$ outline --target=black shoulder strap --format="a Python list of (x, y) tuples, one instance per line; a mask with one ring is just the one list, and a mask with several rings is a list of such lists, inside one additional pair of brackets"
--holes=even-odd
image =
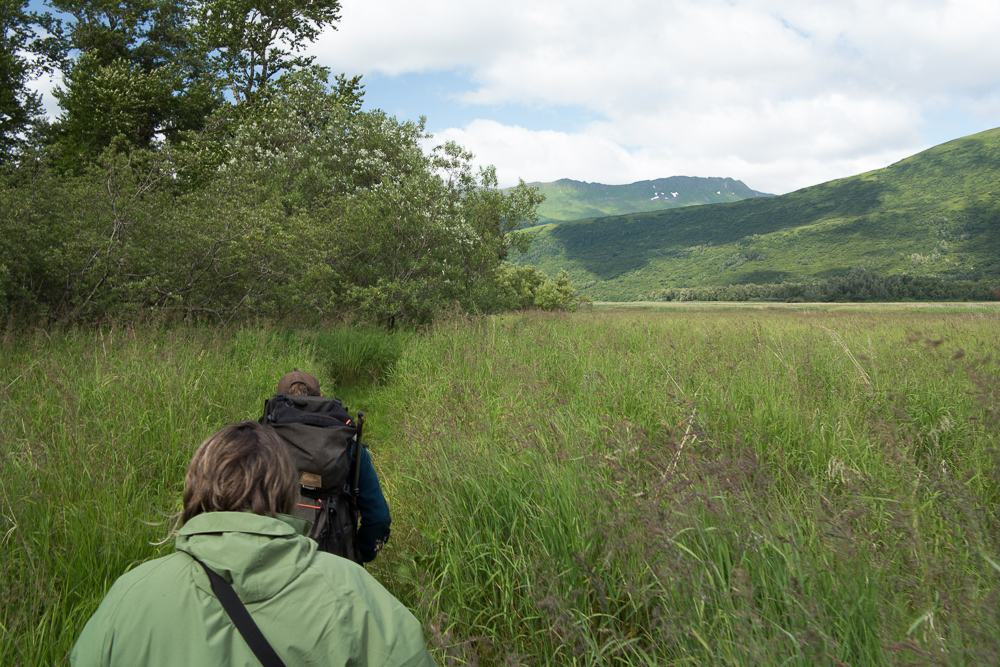
[(212, 589), (236, 627), (263, 667), (285, 667), (283, 662), (268, 642), (253, 619), (249, 612), (232, 587), (227, 581), (192, 554), (185, 552), (203, 567), (210, 580)]

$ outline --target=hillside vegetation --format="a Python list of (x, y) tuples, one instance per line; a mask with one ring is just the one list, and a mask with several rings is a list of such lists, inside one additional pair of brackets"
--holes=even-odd
[(517, 259), (551, 273), (565, 268), (583, 294), (597, 300), (636, 300), (669, 288), (781, 283), (803, 283), (843, 276), (859, 269), (878, 275), (934, 276), (946, 280), (997, 281), (1000, 277), (1000, 128), (943, 144), (882, 169), (808, 188), (778, 197), (758, 198), (732, 203), (549, 224), (535, 231), (532, 247)]
[(423, 335), (356, 329), (292, 330), (259, 327), (144, 327), (5, 332), (0, 356), (0, 665), (64, 665), (75, 638), (115, 578), (138, 563), (171, 552), (169, 514), (179, 507), (185, 469), (196, 445), (225, 423), (257, 418), (277, 379), (293, 365), (314, 370), (324, 387), (367, 416), (366, 439), (393, 513), (392, 539), (369, 571), (425, 623), (427, 642), (441, 665), (478, 665), (886, 667), (912, 665), (995, 665), (1000, 657), (1000, 489), (996, 482), (1000, 379), (996, 313), (742, 311), (632, 313), (595, 311), (575, 314), (525, 314), (440, 320)]
[(554, 182), (530, 184), (546, 197), (538, 209), (539, 220), (543, 222), (568, 220), (655, 211), (688, 206), (736, 201), (759, 196), (768, 196), (750, 189), (743, 182), (729, 178), (709, 178), (674, 176), (674, 177), (643, 181), (625, 185), (610, 185), (562, 179)]

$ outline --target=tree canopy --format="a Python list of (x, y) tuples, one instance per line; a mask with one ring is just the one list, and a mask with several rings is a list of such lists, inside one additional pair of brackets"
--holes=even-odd
[(36, 74), (50, 70), (58, 59), (59, 47), (58, 41), (44, 33), (52, 27), (51, 17), (43, 13), (29, 11), (27, 0), (0, 0), (0, 162), (10, 161), (24, 141), (24, 135), (30, 124), (42, 114), (40, 96), (29, 88), (29, 83)]
[(196, 24), (194, 31), (204, 51), (209, 54), (208, 63), (237, 102), (252, 101), (261, 90), (283, 74), (310, 66), (315, 58), (291, 54), (299, 53), (326, 28), (334, 28), (339, 18), (340, 3), (336, 0), (279, 0), (265, 4), (254, 0), (215, 0), (208, 2), (200, 2), (194, 10)]
[(501, 191), (493, 168), (474, 169), (471, 154), (451, 142), (429, 150), (424, 121), (402, 121), (379, 110), (363, 110), (364, 88), (360, 77), (336, 76), (297, 53), (339, 19), (339, 2), (300, 0), (260, 3), (243, 0), (50, 0), (60, 19), (48, 19), (55, 51), (63, 56), (64, 85), (56, 94), (63, 111), (33, 145), (23, 146), (4, 172), (0, 206), (12, 212), (0, 225), (0, 297), (12, 312), (80, 321), (164, 311), (225, 321), (251, 315), (299, 315), (351, 317), (388, 324), (429, 322), (442, 307), (481, 312), (527, 307), (567, 308), (579, 303), (567, 281), (505, 264), (509, 249), (527, 246), (522, 229), (535, 223), (541, 196), (526, 184)]

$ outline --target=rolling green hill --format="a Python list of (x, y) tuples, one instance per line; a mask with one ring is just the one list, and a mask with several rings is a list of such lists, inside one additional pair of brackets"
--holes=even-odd
[(752, 190), (740, 181), (729, 178), (707, 178), (676, 176), (639, 182), (626, 185), (609, 185), (598, 183), (590, 183), (564, 179), (548, 183), (532, 183), (547, 199), (538, 209), (541, 222), (574, 220), (587, 218), (647, 212), (698, 205), (739, 201), (745, 199), (769, 195)]
[(532, 231), (537, 235), (527, 254), (512, 259), (523, 264), (534, 264), (552, 276), (565, 268), (579, 290), (594, 300), (638, 300), (665, 288), (814, 281), (844, 275), (858, 268), (880, 275), (936, 276), (950, 280), (1000, 280), (1000, 128), (942, 144), (880, 170), (815, 186), (777, 197), (760, 197), (737, 202), (547, 224)]

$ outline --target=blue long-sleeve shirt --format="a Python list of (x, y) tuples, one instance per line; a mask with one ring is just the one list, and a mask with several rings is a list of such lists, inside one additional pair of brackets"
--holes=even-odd
[(357, 539), (357, 543), (363, 562), (369, 562), (375, 558), (378, 551), (389, 538), (391, 521), (388, 505), (382, 492), (377, 475), (366, 447), (362, 446), (358, 486), (359, 492), (356, 500), (360, 523)]

